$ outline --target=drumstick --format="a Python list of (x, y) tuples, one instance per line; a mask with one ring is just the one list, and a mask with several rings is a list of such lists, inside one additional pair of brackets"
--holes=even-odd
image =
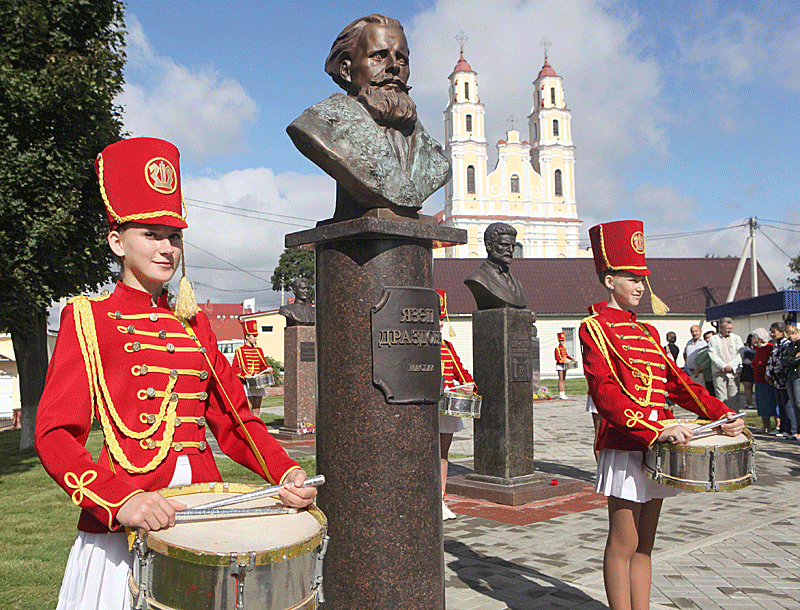
[(468, 382), (470, 383), (466, 383), (459, 385), (446, 388), (447, 391), (457, 390), (473, 384), (473, 382)]
[(189, 521), (193, 517), (206, 517), (202, 520), (210, 520), (259, 516), (269, 515), (292, 514), (296, 514), (299, 509), (277, 505), (276, 506), (247, 508), (239, 509), (212, 509), (192, 508), (176, 513), (176, 521)]
[[(713, 429), (729, 421), (733, 421), (741, 418), (745, 416), (745, 412), (735, 413), (729, 420), (726, 416), (717, 420), (701, 426), (692, 430), (693, 438), (698, 438), (709, 435)], [(673, 444), (678, 440), (673, 434), (667, 437), (666, 442)]]
[[(222, 499), (193, 507), (191, 510), (208, 509), (218, 508), (264, 497), (275, 495), (285, 485), (276, 485)], [(300, 487), (316, 487), (325, 483), (325, 476), (320, 474), (306, 479)]]

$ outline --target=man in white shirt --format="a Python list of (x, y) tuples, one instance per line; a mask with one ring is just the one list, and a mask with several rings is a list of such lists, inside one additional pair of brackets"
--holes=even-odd
[(724, 402), (731, 409), (738, 410), (740, 406), (739, 388), (742, 365), (742, 353), (744, 349), (742, 339), (732, 332), (733, 322), (731, 318), (726, 317), (721, 319), (719, 323), (719, 333), (709, 338), (708, 342), (715, 393), (718, 399)]
[(695, 323), (689, 330), (693, 337), (687, 342), (683, 352), (684, 369), (689, 377), (701, 385), (705, 383), (703, 379), (703, 371), (694, 371), (694, 360), (697, 355), (697, 351), (709, 344), (703, 341), (702, 329)]

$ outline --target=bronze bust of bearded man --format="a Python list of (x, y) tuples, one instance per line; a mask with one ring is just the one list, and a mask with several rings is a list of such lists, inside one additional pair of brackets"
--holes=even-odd
[(337, 93), (308, 109), (286, 129), (298, 149), (337, 181), (337, 201), (333, 221), (359, 217), (370, 208), (389, 208), (397, 214), (414, 218), (426, 198), (446, 183), (450, 176), (450, 164), (441, 147), (425, 130), (417, 117), (415, 104), (408, 94), (410, 88), (407, 84), (410, 73), (408, 45), (400, 21), (376, 13), (352, 22), (337, 36), (325, 64), (325, 70), (347, 94)]

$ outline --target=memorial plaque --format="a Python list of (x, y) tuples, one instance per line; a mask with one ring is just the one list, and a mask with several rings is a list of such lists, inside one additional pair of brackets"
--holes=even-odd
[(441, 334), (439, 326), (439, 296), (433, 289), (414, 287), (385, 287), (381, 297), (371, 310), (372, 351), (373, 363), (373, 382), (383, 393), (388, 404), (431, 404), (439, 401), (441, 387)]
[(509, 381), (514, 382), (532, 382), (532, 345), (530, 334), (524, 333), (510, 333), (509, 340), (509, 356), (510, 362)]
[(315, 352), (315, 342), (300, 342), (299, 346), (300, 358), (300, 362), (315, 362), (316, 357)]

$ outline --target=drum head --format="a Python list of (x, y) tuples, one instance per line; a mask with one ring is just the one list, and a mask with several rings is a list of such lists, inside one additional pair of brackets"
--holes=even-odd
[[(147, 533), (147, 544), (153, 551), (172, 557), (187, 554), (185, 560), (208, 565), (228, 565), (232, 554), (256, 554), (256, 565), (281, 561), (304, 554), (318, 545), (324, 533), (325, 517), (314, 505), (295, 514), (269, 515), (211, 520), (195, 520), (179, 523), (174, 527), (160, 531)], [(223, 492), (221, 484), (217, 484), (213, 492), (207, 483), (161, 490), (162, 495), (182, 502), (189, 508), (249, 491), (253, 491), (259, 487), (230, 484), (227, 492)], [(277, 498), (260, 498), (232, 505), (228, 508), (248, 508), (281, 505)]]

